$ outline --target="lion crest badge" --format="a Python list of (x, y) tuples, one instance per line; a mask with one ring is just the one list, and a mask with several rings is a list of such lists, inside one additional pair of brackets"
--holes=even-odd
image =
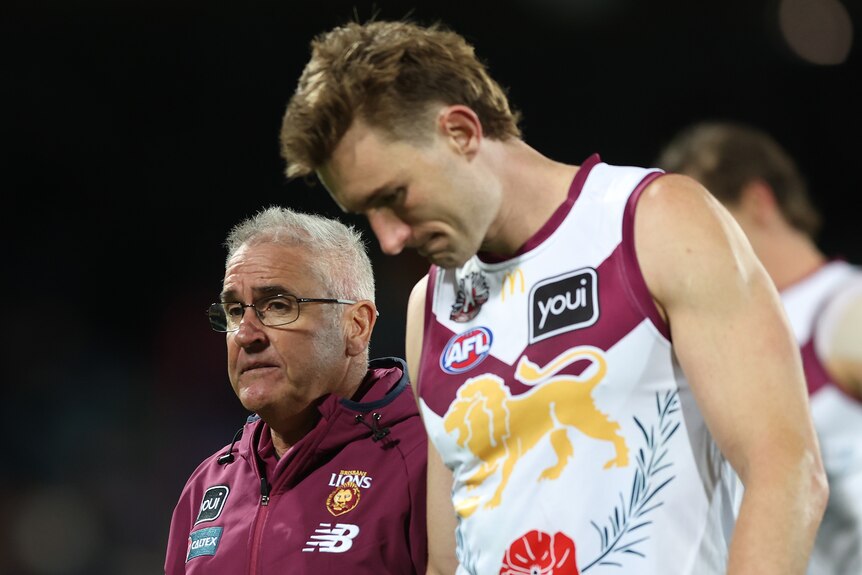
[(462, 273), (460, 269), (457, 278), (457, 285), (456, 302), (451, 306), (450, 319), (455, 322), (464, 323), (476, 317), (480, 310), (482, 305), (488, 301), (490, 291), (487, 280), (481, 271), (471, 271)]
[(359, 487), (354, 482), (345, 482), (332, 491), (327, 498), (326, 503), (327, 510), (334, 516), (340, 516), (354, 509), (358, 504), (361, 495)]

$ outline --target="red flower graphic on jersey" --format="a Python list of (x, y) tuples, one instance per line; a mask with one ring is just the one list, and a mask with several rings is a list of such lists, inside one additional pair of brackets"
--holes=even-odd
[(499, 575), (580, 575), (577, 567), (574, 541), (560, 531), (553, 536), (533, 529), (511, 544), (505, 555)]

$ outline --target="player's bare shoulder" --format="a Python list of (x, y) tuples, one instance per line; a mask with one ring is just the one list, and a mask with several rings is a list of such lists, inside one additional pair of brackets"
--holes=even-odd
[(710, 280), (723, 270), (736, 275), (740, 270), (730, 271), (741, 263), (751, 260), (753, 256), (748, 242), (728, 211), (696, 180), (688, 176), (676, 174), (666, 174), (652, 181), (640, 197), (635, 214), (635, 243), (638, 260), (650, 290), (657, 299), (665, 302), (679, 295), (679, 291)]
[(668, 173), (653, 180), (643, 192), (638, 204), (638, 217), (642, 217), (643, 212), (648, 212), (647, 217), (655, 216), (664, 219), (670, 216), (690, 214), (695, 217), (704, 210), (711, 213), (718, 203), (698, 181), (687, 175)]

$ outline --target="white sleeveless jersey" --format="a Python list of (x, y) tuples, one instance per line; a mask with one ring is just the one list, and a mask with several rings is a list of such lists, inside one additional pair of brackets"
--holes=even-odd
[(836, 260), (828, 263), (802, 281), (782, 291), (781, 297), (801, 351), (809, 390), (812, 415), (830, 488), (830, 497), (811, 557), (809, 575), (862, 575), (862, 403), (846, 394), (832, 383), (821, 360), (823, 344), (837, 316), (841, 314), (843, 305), (852, 298), (862, 297), (862, 269), (843, 261)]
[(460, 574), (469, 574), (711, 575), (725, 572), (727, 552), (740, 496), (740, 482), (715, 445), (674, 356), (667, 327), (656, 311), (635, 257), (633, 234), (634, 207), (641, 190), (662, 171), (604, 165), (595, 154), (580, 167), (567, 200), (515, 257), (503, 260), (482, 253), (457, 270), (430, 268), (423, 347), (418, 380), (423, 417), (431, 440), (454, 475), (452, 497), (458, 516), (456, 539)]

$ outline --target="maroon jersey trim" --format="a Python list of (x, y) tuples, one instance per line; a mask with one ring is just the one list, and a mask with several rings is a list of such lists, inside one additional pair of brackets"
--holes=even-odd
[(630, 291), (629, 295), (642, 313), (650, 320), (664, 337), (671, 341), (671, 335), (669, 325), (661, 316), (644, 279), (637, 257), (634, 234), (634, 224), (636, 205), (646, 187), (656, 179), (665, 174), (662, 172), (655, 172), (646, 176), (638, 185), (631, 195), (627, 203), (623, 220), (623, 235), (621, 245), (623, 256), (621, 260), (625, 276), (630, 279), (626, 284)]

